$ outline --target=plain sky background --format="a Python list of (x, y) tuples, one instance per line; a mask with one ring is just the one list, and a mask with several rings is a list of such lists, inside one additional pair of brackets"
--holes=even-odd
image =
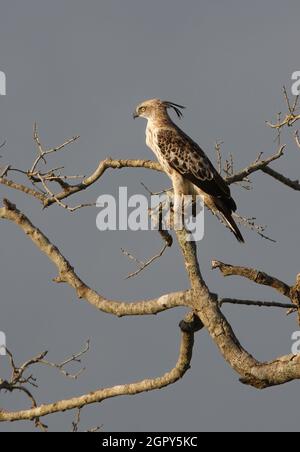
[[(187, 105), (187, 109), (181, 125), (214, 159), (214, 141), (224, 140), (224, 154), (234, 153), (237, 168), (244, 167), (263, 151), (267, 156), (275, 151), (274, 135), (264, 123), (285, 108), (281, 92), (283, 84), (291, 87), (291, 74), (299, 69), (299, 0), (226, 0), (108, 0), (104, 1), (88, 0), (2, 0), (0, 4), (0, 69), (7, 74), (7, 97), (0, 97), (0, 141), (6, 139), (1, 161), (27, 170), (35, 154), (32, 138), (32, 124), (37, 120), (43, 142), (50, 147), (78, 133), (82, 138), (66, 152), (51, 159), (52, 166), (65, 165), (67, 174), (89, 174), (103, 157), (152, 159), (144, 143), (145, 122), (132, 121), (132, 112), (136, 104), (145, 98), (158, 97)], [(47, 348), (50, 359), (58, 361), (79, 350), (87, 338), (91, 338), (91, 352), (86, 358), (87, 371), (79, 381), (66, 380), (53, 369), (36, 370), (41, 385), (35, 394), (41, 403), (81, 394), (102, 387), (125, 383), (163, 374), (176, 363), (180, 335), (178, 324), (186, 311), (180, 308), (155, 317), (118, 319), (96, 311), (86, 303), (78, 301), (72, 289), (52, 282), (57, 273), (51, 264), (13, 224), (1, 222), (1, 304), (0, 329), (6, 333), (9, 346), (19, 363)], [(105, 431), (299, 431), (299, 382), (260, 392), (240, 384), (237, 376), (222, 359), (205, 331), (197, 335), (191, 371), (179, 382), (161, 391), (109, 400), (83, 410), (82, 429), (101, 424)], [(38, 202), (0, 186), (1, 197), (6, 196), (28, 215), (64, 253), (84, 280), (109, 298), (124, 300), (146, 298), (189, 287), (182, 260), (176, 245), (136, 280), (127, 281), (123, 278), (136, 267), (121, 254), (122, 246), (142, 259), (150, 257), (161, 248), (160, 238), (156, 232), (99, 232), (96, 228), (97, 209), (92, 208), (71, 214), (56, 206), (42, 212)], [(268, 224), (268, 234), (279, 241), (274, 245), (243, 229), (247, 245), (241, 246), (215, 218), (207, 214), (205, 239), (198, 245), (201, 268), (211, 290), (223, 296), (280, 301), (280, 297), (269, 289), (258, 287), (240, 279), (224, 279), (210, 268), (212, 259), (260, 268), (292, 284), (300, 267), (299, 248), (299, 195), (262, 174), (255, 174), (251, 192), (232, 187), (241, 215), (256, 217), (259, 224)], [(223, 309), (243, 345), (260, 360), (269, 360), (291, 351), (291, 335), (298, 328), (294, 317), (287, 317), (282, 310), (227, 306)], [(117, 192), (119, 186), (127, 186), (130, 194), (143, 192), (141, 181), (155, 191), (170, 185), (165, 176), (141, 170), (124, 170), (120, 172), (108, 172), (92, 189), (73, 199), (72, 203), (94, 201), (100, 194)], [(285, 157), (273, 166), (293, 179), (299, 178), (300, 154), (290, 137), (283, 136), (288, 145)], [(45, 418), (51, 430), (70, 431), (74, 412)], [(25, 408), (29, 404), (22, 394), (1, 395), (0, 408)], [(1, 424), (0, 431), (33, 430), (33, 423)], [(7, 377), (7, 359), (0, 356), (0, 377)]]

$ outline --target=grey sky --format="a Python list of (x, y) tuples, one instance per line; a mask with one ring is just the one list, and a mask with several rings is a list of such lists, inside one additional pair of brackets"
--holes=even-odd
[[(225, 142), (224, 151), (234, 153), (237, 167), (243, 167), (262, 151), (269, 154), (275, 151), (274, 137), (264, 122), (283, 108), (281, 89), (283, 84), (290, 86), (291, 73), (299, 69), (299, 1), (191, 0), (108, 0), (104, 1), (54, 0), (1, 1), (0, 18), (0, 69), (7, 74), (7, 97), (0, 97), (0, 140), (7, 139), (2, 161), (27, 169), (33, 156), (32, 125), (37, 120), (42, 138), (47, 145), (55, 145), (77, 133), (82, 138), (65, 154), (53, 159), (54, 165), (65, 164), (68, 172), (89, 174), (103, 157), (152, 158), (144, 143), (144, 122), (133, 122), (131, 114), (136, 103), (148, 97), (160, 97), (188, 106), (181, 126), (214, 157), (214, 141), (220, 138)], [(40, 379), (39, 402), (46, 402), (83, 393), (98, 387), (124, 383), (162, 374), (174, 364), (177, 357), (179, 334), (178, 324), (185, 310), (174, 310), (152, 318), (117, 319), (93, 310), (89, 305), (77, 301), (72, 289), (50, 282), (56, 274), (48, 260), (11, 224), (1, 223), (1, 312), (0, 329), (7, 334), (9, 347), (21, 361), (45, 349), (50, 350), (50, 358), (57, 360), (78, 350), (87, 338), (91, 337), (92, 349), (87, 361), (88, 370), (79, 382), (66, 381), (52, 369), (38, 372)], [(192, 368), (181, 382), (164, 390), (139, 396), (110, 400), (84, 411), (82, 427), (103, 424), (105, 431), (295, 431), (299, 430), (297, 383), (261, 392), (242, 386), (237, 377), (226, 365), (206, 333), (197, 336)], [(71, 261), (81, 277), (108, 297), (130, 300), (153, 296), (187, 287), (188, 281), (176, 246), (139, 278), (130, 282), (123, 279), (134, 268), (120, 252), (121, 247), (129, 249), (143, 259), (161, 248), (160, 238), (154, 233), (100, 233), (95, 226), (96, 212), (93, 208), (72, 215), (55, 206), (43, 213), (37, 203), (1, 187), (1, 194), (17, 204), (60, 248)], [(224, 280), (209, 268), (212, 259), (261, 268), (291, 283), (299, 271), (299, 195), (276, 183), (259, 173), (254, 178), (254, 190), (249, 192), (233, 187), (241, 215), (257, 217), (258, 222), (269, 225), (268, 233), (279, 241), (274, 245), (243, 229), (247, 244), (242, 246), (210, 215), (206, 215), (206, 235), (199, 247), (199, 257), (204, 275), (211, 289), (220, 295), (280, 300), (276, 294), (238, 279)], [(291, 351), (291, 333), (297, 328), (295, 320), (281, 311), (226, 307), (225, 311), (243, 345), (260, 360), (268, 360)], [(170, 185), (166, 177), (149, 172), (128, 170), (108, 174), (80, 199), (91, 202), (102, 193), (115, 193), (120, 185), (128, 185), (130, 193), (141, 193), (141, 181), (155, 190)], [(299, 178), (300, 155), (289, 139), (283, 138), (289, 145), (285, 158), (275, 165), (292, 178)], [(49, 417), (46, 421), (52, 430), (71, 430), (72, 413)], [(24, 407), (27, 402), (19, 395), (1, 395), (0, 407)], [(33, 430), (31, 423), (0, 425), (0, 431)], [(6, 358), (0, 357), (0, 369), (6, 369)]]

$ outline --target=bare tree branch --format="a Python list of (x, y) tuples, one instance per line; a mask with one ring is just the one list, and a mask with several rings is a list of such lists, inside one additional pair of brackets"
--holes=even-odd
[(276, 243), (276, 241), (265, 234), (265, 229), (266, 231), (267, 226), (256, 224), (256, 218), (252, 217), (248, 218), (240, 215), (235, 212), (233, 215), (237, 220), (238, 223), (248, 228), (253, 231), (261, 237), (266, 240)]
[(300, 185), (299, 180), (292, 180), (284, 176), (278, 172), (273, 169), (269, 167), (266, 167), (261, 170), (266, 174), (267, 174), (283, 184), (293, 189), (293, 190), (300, 191)]
[(34, 174), (38, 165), (39, 164), (41, 160), (46, 164), (46, 160), (45, 156), (59, 151), (65, 148), (76, 141), (81, 137), (77, 136), (73, 137), (72, 138), (65, 141), (64, 143), (57, 147), (46, 150), (42, 144), (39, 136), (38, 131), (37, 125), (35, 122), (33, 130), (33, 138), (36, 145), (38, 151), (38, 155), (33, 164), (29, 172), (30, 174)]
[(100, 162), (97, 168), (92, 175), (83, 180), (79, 185), (71, 186), (56, 195), (56, 199), (53, 198), (54, 197), (50, 198), (44, 203), (44, 207), (48, 207), (55, 203), (57, 198), (60, 201), (69, 197), (74, 194), (85, 190), (99, 180), (108, 169), (138, 168), (150, 169), (158, 171), (162, 171), (160, 164), (157, 162), (152, 161), (136, 160), (117, 160), (107, 159)]
[(147, 379), (134, 383), (116, 386), (108, 388), (102, 388), (90, 393), (79, 397), (75, 397), (67, 400), (61, 400), (54, 403), (16, 412), (0, 411), (0, 422), (38, 419), (45, 416), (59, 412), (63, 412), (69, 410), (79, 409), (87, 405), (101, 402), (106, 399), (124, 395), (133, 395), (149, 391), (157, 390), (172, 384), (181, 379), (189, 368), (192, 356), (194, 341), (194, 333), (190, 332), (182, 331), (180, 348), (178, 361), (174, 368), (160, 377), (152, 379)]
[(191, 283), (191, 287), (194, 295), (193, 304), (194, 312), (198, 316), (219, 349), (223, 357), (229, 364), (241, 377), (240, 381), (245, 384), (261, 389), (286, 383), (295, 379), (300, 379), (300, 356), (290, 355), (284, 356), (268, 363), (260, 363), (249, 354), (242, 346), (239, 342), (230, 325), (220, 310), (216, 296), (211, 294), (204, 281), (200, 270), (195, 243), (187, 241), (187, 233), (184, 231), (177, 231), (177, 236), (185, 261), (186, 269)]
[[(167, 294), (152, 300), (144, 300), (128, 303), (107, 299), (84, 283), (79, 277), (70, 263), (50, 240), (21, 212), (9, 200), (4, 200), (4, 205), (0, 210), (0, 219), (7, 220), (19, 227), (56, 267), (59, 275), (53, 280), (58, 283), (65, 283), (74, 289), (78, 297), (85, 300), (98, 310), (121, 317), (128, 315), (152, 315), (176, 307), (186, 307), (190, 311), (180, 324), (181, 332), (181, 342), (178, 362), (172, 370), (160, 377), (108, 388), (102, 388), (79, 397), (39, 406), (28, 387), (37, 387), (35, 378), (28, 372), (33, 365), (42, 364), (58, 369), (64, 376), (75, 379), (82, 373), (83, 369), (76, 373), (71, 373), (65, 369), (71, 363), (81, 363), (81, 357), (89, 350), (89, 344), (80, 352), (58, 364), (47, 361), (45, 352), (29, 360), (19, 367), (16, 366), (13, 355), (8, 352), (12, 373), (9, 381), (0, 379), (0, 391), (19, 391), (25, 394), (32, 404), (30, 409), (12, 412), (0, 410), (0, 422), (22, 420), (35, 420), (37, 426), (43, 429), (48, 428), (40, 422), (41, 417), (54, 413), (77, 409), (78, 413), (73, 423), (73, 431), (79, 431), (81, 410), (84, 406), (122, 395), (131, 395), (162, 388), (175, 382), (182, 377), (190, 366), (195, 332), (205, 327), (225, 360), (240, 376), (241, 382), (260, 389), (282, 384), (300, 378), (300, 356), (287, 355), (267, 363), (260, 363), (240, 344), (231, 326), (221, 311), (222, 305), (227, 304), (271, 308), (283, 308), (293, 312), (298, 311), (298, 319), (300, 323), (300, 273), (293, 286), (256, 269), (234, 266), (213, 260), (213, 268), (218, 268), (224, 276), (234, 275), (244, 277), (258, 284), (269, 286), (289, 299), (291, 303), (257, 300), (245, 300), (234, 298), (222, 298), (210, 291), (202, 276), (197, 255), (196, 244), (187, 240), (187, 230), (175, 231), (183, 255), (191, 286), (190, 290)], [(83, 203), (73, 207), (66, 204), (65, 200), (73, 195), (83, 191), (97, 182), (108, 169), (139, 168), (162, 171), (158, 162), (139, 160), (115, 160), (108, 158), (100, 162), (95, 171), (88, 177), (75, 175), (67, 176), (62, 167), (47, 169), (47, 156), (62, 150), (77, 140), (78, 136), (74, 137), (57, 147), (46, 149), (43, 145), (35, 124), (33, 134), (37, 155), (28, 171), (13, 168), (7, 164), (0, 172), (0, 184), (24, 193), (39, 200), (44, 208), (56, 204), (71, 212), (96, 203)], [(250, 190), (250, 175), (258, 171), (264, 172), (278, 181), (295, 190), (300, 190), (299, 181), (292, 181), (268, 166), (283, 156), (285, 147), (281, 145), (283, 128), (293, 126), (300, 118), (297, 112), (299, 97), (292, 103), (285, 88), (284, 90), (285, 101), (289, 112), (284, 119), (279, 114), (276, 124), (268, 124), (277, 131), (278, 152), (264, 160), (261, 152), (254, 162), (242, 170), (235, 172), (235, 163), (231, 153), (222, 168), (221, 142), (216, 144), (217, 161), (219, 172), (225, 172), (227, 184), (239, 183)], [(166, 243), (160, 253), (146, 262), (140, 262), (127, 252), (125, 253), (141, 267), (130, 276), (137, 275), (162, 255), (172, 243), (172, 236), (166, 231), (159, 231)], [(239, 220), (265, 238), (273, 240), (264, 235), (264, 227), (255, 224), (254, 218), (239, 217)], [(30, 187), (10, 179), (12, 172), (30, 182)], [(295, 132), (296, 145), (300, 148), (299, 133)]]
[(294, 137), (295, 135), (295, 140), (298, 147), (300, 150), (300, 141), (299, 132), (298, 130), (296, 131)]
[(20, 191), (37, 199), (43, 203), (47, 201), (47, 197), (38, 191), (30, 188), (24, 185), (13, 181), (1, 176), (0, 179), (0, 184), (7, 186), (8, 188), (15, 189), (15, 190)]
[[(45, 356), (49, 353), (47, 351), (43, 352), (36, 356), (28, 360), (21, 365), (17, 367), (12, 353), (6, 348), (6, 352), (9, 358), (11, 369), (11, 376), (9, 380), (0, 379), (0, 392), (4, 390), (11, 393), (17, 391), (23, 392), (30, 400), (32, 409), (36, 409), (38, 405), (36, 399), (31, 391), (26, 387), (29, 385), (35, 388), (38, 387), (36, 378), (30, 373), (32, 366), (41, 365), (49, 366), (57, 369), (66, 377), (76, 379), (82, 374), (83, 368), (77, 374), (71, 374), (65, 370), (66, 366), (72, 363), (81, 363), (81, 359), (89, 350), (89, 340), (85, 347), (78, 353), (71, 356), (61, 363), (58, 364), (45, 360)], [(44, 431), (47, 431), (47, 426), (41, 422), (39, 417), (34, 418), (36, 427), (40, 428)]]
[(128, 315), (152, 315), (175, 307), (184, 306), (188, 306), (191, 297), (189, 291), (167, 294), (153, 300), (146, 300), (130, 303), (108, 300), (89, 287), (78, 277), (70, 263), (66, 259), (60, 252), (39, 229), (34, 226), (25, 215), (18, 210), (15, 205), (4, 199), (4, 207), (0, 209), (0, 219), (5, 219), (11, 221), (17, 225), (32, 241), (53, 263), (58, 268), (59, 276), (53, 280), (58, 283), (68, 283), (76, 292), (78, 297), (85, 300), (101, 311), (121, 317)]
[[(70, 185), (66, 183), (64, 177), (55, 176), (51, 173), (42, 174), (42, 179), (47, 181), (49, 178), (49, 174), (52, 181), (59, 182), (63, 189), (62, 191), (56, 194), (50, 194), (47, 189), (48, 195), (44, 194), (37, 190), (30, 188), (23, 184), (17, 183), (3, 176), (0, 177), (0, 184), (4, 185), (10, 188), (20, 191), (37, 199), (41, 202), (44, 208), (48, 207), (65, 199), (75, 194), (85, 190), (98, 181), (105, 172), (109, 169), (138, 168), (151, 169), (157, 171), (162, 171), (161, 167), (158, 162), (139, 160), (115, 160), (107, 159), (100, 162), (97, 168), (93, 173), (93, 174), (86, 178), (81, 182), (75, 185)], [(36, 172), (34, 173), (25, 173), (31, 181), (41, 181)], [(5, 176), (10, 167), (10, 166), (6, 167)], [(12, 171), (21, 171), (13, 169)], [(77, 206), (74, 210), (78, 210)], [(72, 211), (72, 207), (68, 210)]]
[(221, 173), (222, 175), (222, 170), (223, 166), (222, 161), (222, 153), (221, 148), (224, 143), (221, 141), (216, 141), (215, 146), (216, 155), (217, 159), (217, 169), (220, 175)]
[(288, 114), (287, 114), (284, 119), (284, 120), (279, 123), (273, 124), (271, 122), (267, 122), (267, 125), (274, 129), (280, 129), (286, 126), (290, 127), (294, 125), (294, 123), (300, 119), (300, 115)]
[(235, 266), (218, 261), (212, 261), (212, 269), (219, 269), (224, 276), (240, 276), (248, 279), (258, 284), (267, 286), (271, 287), (276, 290), (281, 294), (289, 298), (290, 298), (290, 293), (291, 287), (286, 284), (278, 279), (271, 276), (263, 272), (259, 271), (255, 269), (245, 267)]
[[(295, 285), (291, 287), (285, 283), (280, 280), (269, 275), (263, 272), (251, 268), (234, 266), (217, 261), (212, 261), (212, 268), (214, 269), (218, 268), (224, 276), (239, 276), (244, 277), (258, 284), (268, 286), (276, 290), (281, 294), (285, 296), (291, 300), (292, 305), (288, 307), (291, 312), (298, 311), (298, 321), (300, 326), (300, 273), (297, 277)], [(287, 307), (286, 305), (281, 307)]]
[(158, 232), (160, 233), (161, 237), (165, 243), (161, 250), (159, 252), (149, 259), (147, 261), (143, 262), (139, 260), (130, 253), (127, 251), (123, 249), (121, 250), (123, 254), (136, 263), (139, 268), (136, 271), (129, 274), (126, 279), (130, 279), (137, 276), (154, 263), (154, 262), (162, 257), (167, 249), (171, 247), (173, 243), (173, 241), (172, 237), (167, 230), (159, 230)]
[(85, 370), (85, 367), (81, 368), (78, 372), (74, 373), (70, 373), (70, 372), (65, 370), (66, 366), (70, 364), (71, 363), (77, 363), (81, 364), (81, 359), (84, 355), (88, 353), (90, 349), (90, 342), (89, 339), (83, 349), (79, 352), (64, 360), (63, 362), (59, 363), (55, 363), (48, 361), (43, 358), (38, 362), (41, 364), (54, 368), (58, 369), (66, 378), (68, 378), (76, 380), (80, 377)]
[(267, 121), (267, 125), (273, 129), (277, 129), (279, 132), (286, 126), (291, 127), (300, 119), (300, 115), (295, 114), (297, 109), (298, 109), (298, 105), (300, 96), (296, 96), (293, 105), (292, 104), (289, 97), (286, 87), (284, 85), (283, 89), (283, 93), (286, 104), (287, 104), (288, 112), (282, 121), (280, 117), (279, 116), (279, 120), (274, 124), (270, 122)]
[(160, 251), (152, 257), (146, 261), (144, 262), (139, 261), (135, 258), (127, 251), (123, 249), (122, 248), (122, 253), (131, 259), (132, 259), (138, 264), (139, 268), (135, 271), (129, 274), (126, 278), (126, 279), (130, 279), (137, 276), (142, 273), (145, 269), (152, 265), (155, 261), (162, 257), (165, 252), (169, 246), (168, 244), (164, 244), (164, 245)]
[(271, 156), (264, 160), (260, 158), (253, 163), (247, 167), (231, 176), (227, 177), (226, 180), (229, 185), (234, 183), (243, 181), (246, 178), (251, 174), (265, 168), (272, 162), (278, 159), (283, 156), (285, 147), (287, 147), (284, 145), (282, 146), (281, 146), (277, 153)]
[(223, 298), (219, 300), (219, 306), (221, 307), (225, 304), (229, 304), (245, 306), (264, 307), (264, 308), (271, 307), (287, 309), (295, 309), (295, 306), (292, 304), (282, 303), (276, 302), (260, 301), (248, 300), (244, 300), (229, 298)]

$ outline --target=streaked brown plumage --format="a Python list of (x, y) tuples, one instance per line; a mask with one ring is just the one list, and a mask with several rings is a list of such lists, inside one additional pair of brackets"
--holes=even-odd
[(178, 117), (182, 117), (182, 110), (184, 107), (179, 105), (157, 99), (151, 99), (138, 105), (133, 117), (143, 117), (148, 120), (146, 131), (146, 142), (149, 148), (154, 152), (167, 175), (171, 178), (174, 188), (175, 196), (190, 195), (199, 195), (203, 196), (206, 206), (215, 214), (220, 214), (235, 235), (238, 241), (245, 242), (232, 216), (232, 212), (236, 211), (237, 207), (235, 202), (231, 196), (230, 188), (218, 172), (202, 149), (172, 121), (168, 113), (169, 108), (174, 109)]

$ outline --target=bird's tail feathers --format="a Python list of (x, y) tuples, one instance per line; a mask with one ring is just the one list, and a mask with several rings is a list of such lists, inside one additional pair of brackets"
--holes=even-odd
[(237, 240), (241, 243), (245, 243), (245, 241), (237, 225), (230, 212), (221, 212), (221, 215), (223, 219), (235, 236)]
[[(236, 238), (240, 243), (244, 243), (245, 242), (243, 237), (232, 215), (232, 211), (231, 207), (227, 207), (229, 206), (223, 202), (225, 201), (218, 198), (214, 198), (213, 203), (214, 201), (214, 212), (225, 225), (232, 231)], [(232, 200), (234, 204), (235, 204), (233, 200)]]

